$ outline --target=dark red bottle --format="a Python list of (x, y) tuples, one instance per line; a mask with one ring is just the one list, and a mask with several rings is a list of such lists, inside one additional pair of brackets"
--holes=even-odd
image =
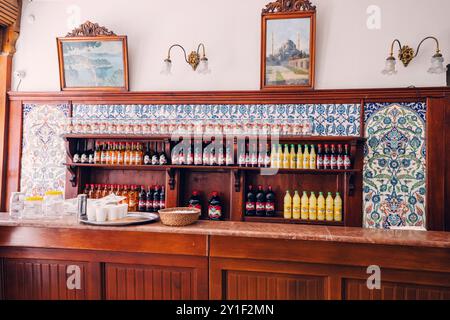
[(276, 215), (275, 208), (275, 194), (273, 191), (272, 186), (268, 186), (268, 189), (265, 195), (265, 206), (266, 216), (271, 217), (272, 217)]
[(256, 201), (255, 194), (253, 190), (253, 186), (251, 185), (249, 185), (249, 186), (246, 199), (245, 208), (245, 215), (248, 216), (255, 216), (256, 214)]
[(214, 191), (213, 193), (212, 191), (211, 197), (209, 201), (208, 212), (208, 217), (212, 220), (220, 220), (222, 216), (222, 206), (221, 201), (219, 197), (218, 192)]
[(158, 212), (160, 208), (160, 191), (158, 184), (156, 187), (155, 185), (155, 190), (153, 194), (153, 212)]
[(351, 163), (350, 152), (349, 145), (347, 144), (345, 144), (344, 162), (344, 168), (346, 169), (350, 169), (351, 167)]
[(322, 170), (320, 169), (324, 169), (324, 156), (323, 151), (322, 144), (319, 144), (318, 146), (317, 157), (316, 162), (317, 160), (317, 169)]
[(344, 169), (344, 158), (343, 149), (341, 144), (338, 144), (337, 151), (337, 169), (340, 170)]
[(143, 212), (147, 211), (146, 210), (146, 204), (147, 196), (145, 188), (145, 186), (141, 186), (139, 195), (138, 206), (138, 211)]
[(332, 144), (331, 147), (330, 164), (330, 169), (335, 170), (337, 167), (337, 162), (336, 149), (334, 144)]
[(153, 212), (153, 196), (152, 187), (150, 186), (148, 186), (146, 197), (146, 212)]
[(330, 169), (330, 154), (329, 145), (327, 144), (325, 144), (324, 155), (323, 168), (327, 170), (328, 169)]
[(266, 198), (265, 194), (261, 185), (258, 186), (258, 191), (256, 195), (256, 215), (259, 216), (265, 216), (266, 214)]
[(165, 187), (163, 186), (161, 186), (161, 190), (159, 196), (159, 207), (160, 209), (164, 209), (165, 207)]
[(201, 210), (201, 203), (198, 191), (193, 191), (188, 203), (188, 207), (192, 208), (196, 208)]

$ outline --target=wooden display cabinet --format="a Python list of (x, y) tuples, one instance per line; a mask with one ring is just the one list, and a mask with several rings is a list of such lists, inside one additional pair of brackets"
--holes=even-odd
[[(199, 191), (203, 209), (202, 218), (207, 220), (207, 214), (206, 210), (211, 192), (218, 191), (223, 205), (223, 220), (283, 223), (317, 224), (362, 227), (361, 209), (362, 205), (362, 183), (363, 151), (364, 139), (359, 137), (281, 136), (278, 142), (282, 144), (349, 144), (352, 163), (352, 169), (341, 170), (278, 169), (275, 175), (263, 175), (260, 168), (232, 166), (210, 166), (176, 165), (170, 164), (170, 151), (176, 142), (171, 142), (169, 135), (151, 136), (122, 135), (80, 134), (68, 134), (63, 136), (66, 142), (67, 156), (67, 171), (66, 198), (71, 198), (82, 192), (85, 184), (107, 184), (164, 185), (166, 190), (166, 207), (186, 206), (191, 195), (194, 190)], [(143, 165), (118, 165), (73, 163), (72, 158), (78, 142), (87, 140), (92, 145), (94, 141), (131, 142), (165, 142), (165, 152), (169, 159), (169, 164), (161, 166)], [(340, 193), (343, 201), (343, 222), (337, 222), (293, 220), (283, 218), (283, 201), (286, 190), (297, 190), (300, 195), (304, 191), (327, 194), (327, 192)], [(266, 189), (271, 184), (276, 195), (275, 208), (276, 206), (276, 217), (245, 217), (245, 199), (249, 184), (255, 186), (261, 185)], [(237, 141), (243, 137), (236, 137), (234, 146), (236, 155)]]

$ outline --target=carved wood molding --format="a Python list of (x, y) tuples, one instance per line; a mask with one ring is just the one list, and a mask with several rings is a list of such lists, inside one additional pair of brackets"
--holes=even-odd
[(312, 5), (309, 0), (277, 0), (266, 5), (266, 6), (262, 11), (263, 14), (270, 13), (279, 13), (309, 11), (315, 11), (317, 6)]
[(66, 37), (86, 37), (107, 36), (116, 36), (116, 34), (105, 27), (101, 26), (98, 25), (100, 24), (89, 22), (91, 21), (87, 21), (67, 34)]

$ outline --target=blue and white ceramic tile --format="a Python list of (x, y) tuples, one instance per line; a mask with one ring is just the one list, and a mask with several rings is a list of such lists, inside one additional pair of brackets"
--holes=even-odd
[(49, 105), (25, 104), (23, 107), (23, 126), (21, 176), (21, 190), (28, 195), (43, 195), (45, 191), (52, 190), (64, 191), (65, 185), (65, 167), (61, 165), (66, 158), (64, 142), (61, 136), (62, 132), (61, 125), (62, 121), (68, 118), (69, 114), (69, 106), (65, 104), (55, 105)]
[(426, 205), (426, 142), (425, 138), (426, 126), (426, 104), (422, 103), (403, 104), (399, 103), (385, 104), (368, 104), (365, 108), (365, 136), (367, 140), (365, 150), (363, 180), (363, 198), (364, 226), (371, 228), (409, 227), (417, 227), (425, 229), (426, 223), (425, 211)]
[(162, 120), (166, 119), (191, 120), (208, 120), (212, 119), (237, 121), (246, 120), (250, 121), (261, 120), (271, 121), (275, 120), (300, 121), (306, 118), (310, 119), (313, 125), (313, 131), (314, 135), (331, 136), (360, 136), (360, 116), (361, 108), (359, 104), (331, 104), (269, 105), (90, 105), (74, 104), (73, 109), (73, 117), (80, 119), (145, 119)]

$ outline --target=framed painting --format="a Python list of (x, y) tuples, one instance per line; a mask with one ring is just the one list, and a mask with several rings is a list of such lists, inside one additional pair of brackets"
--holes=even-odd
[(262, 14), (261, 82), (261, 89), (282, 90), (305, 90), (314, 88), (315, 58), (315, 23), (316, 12), (315, 7), (307, 0), (278, 0), (267, 5)]
[(128, 77), (127, 36), (117, 36), (103, 27), (88, 22), (74, 30), (65, 37), (57, 39), (61, 90), (105, 90), (128, 91)]

